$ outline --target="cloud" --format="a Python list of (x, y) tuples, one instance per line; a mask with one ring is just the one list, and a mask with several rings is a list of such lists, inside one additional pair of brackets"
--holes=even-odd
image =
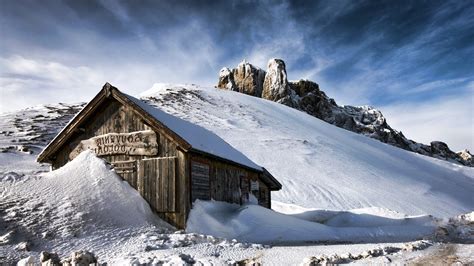
[[(225, 66), (234, 67), (244, 58), (256, 65), (265, 68), (269, 58), (279, 57), (286, 61), (289, 80), (304, 78), (318, 82), (322, 90), (341, 104), (382, 106), (390, 109), (389, 118), (415, 137), (423, 119), (431, 119), (430, 114), (436, 111), (428, 107), (441, 104), (444, 110), (439, 117), (446, 117), (455, 111), (444, 104), (446, 98), (450, 101), (463, 100), (472, 92), (474, 61), (470, 60), (474, 52), (474, 5), (467, 2), (434, 0), (429, 3), (414, 2), (402, 3), (395, 1), (381, 2), (359, 1), (310, 1), (302, 3), (291, 1), (172, 1), (126, 1), (103, 0), (99, 1), (6, 1), (0, 10), (0, 69), (1, 111), (16, 109), (39, 103), (48, 102), (89, 100), (107, 80), (127, 93), (138, 94), (156, 82), (179, 83), (194, 83), (211, 86), (216, 83), (219, 69)], [(456, 131), (465, 135), (472, 134), (472, 126), (463, 118)], [(401, 112), (413, 107), (415, 123), (404, 123), (411, 117)], [(447, 119), (443, 119), (445, 127), (451, 127)], [(469, 113), (463, 110), (458, 116)]]
[(425, 83), (424, 83), (409, 90), (404, 93), (406, 94), (420, 93), (439, 89), (447, 88), (445, 87), (459, 86), (468, 81), (468, 78), (456, 78), (458, 79), (442, 80), (437, 80)]
[(439, 140), (448, 144), (452, 150), (458, 151), (466, 148), (472, 152), (474, 149), (474, 96), (473, 91), (463, 97), (453, 97), (436, 100), (421, 104), (419, 103), (407, 103), (384, 106), (380, 108), (387, 119), (387, 121), (392, 127), (402, 131), (406, 137), (422, 143), (428, 144), (432, 141)]
[(98, 84), (104, 83), (100, 78), (96, 71), (85, 66), (70, 67), (58, 62), (50, 61), (39, 61), (30, 59), (17, 55), (6, 58), (0, 57), (0, 69), (2, 69), (0, 76), (0, 82), (2, 105), (1, 103), (0, 111), (4, 111), (22, 108), (42, 103), (51, 103), (58, 102), (58, 98), (62, 101), (77, 102), (85, 99), (84, 95), (97, 91)]

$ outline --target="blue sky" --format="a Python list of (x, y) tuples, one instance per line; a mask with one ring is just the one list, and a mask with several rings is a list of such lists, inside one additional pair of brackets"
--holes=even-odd
[(223, 66), (234, 67), (244, 58), (263, 69), (270, 58), (281, 58), (285, 60), (289, 79), (305, 78), (316, 81), (327, 94), (341, 104), (371, 105), (382, 110), (392, 126), (403, 131), (409, 137), (425, 143), (435, 139), (445, 141), (456, 150), (467, 148), (473, 150), (474, 60), (474, 2), (469, 1), (204, 1), (13, 1), (0, 0), (0, 67), (1, 111), (13, 110), (41, 103), (88, 101), (107, 80), (128, 93), (138, 93), (152, 86), (154, 82), (193, 83), (212, 86), (216, 84), (218, 72)]

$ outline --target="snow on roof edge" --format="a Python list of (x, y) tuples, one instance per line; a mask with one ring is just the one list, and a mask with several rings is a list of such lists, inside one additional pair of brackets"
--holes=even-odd
[(213, 132), (200, 126), (167, 113), (156, 107), (150, 105), (143, 101), (128, 94), (121, 92), (122, 94), (152, 116), (154, 118), (162, 123), (172, 131), (181, 137), (191, 145), (193, 149), (199, 151), (222, 158), (228, 161), (239, 164), (258, 171), (263, 171), (263, 168), (255, 163), (239, 151)]
[[(235, 148), (226, 142), (220, 137), (214, 133), (200, 126), (167, 113), (156, 107), (152, 106), (137, 98), (121, 91), (117, 89), (118, 92), (129, 99), (166, 126), (189, 143), (195, 150), (219, 157), (231, 162), (259, 171), (263, 171), (263, 167), (259, 166)], [(81, 113), (89, 104), (94, 99), (100, 94), (100, 92), (77, 113), (69, 121), (57, 134), (43, 149), (37, 156), (37, 161), (43, 154), (58, 138), (66, 129)], [(194, 136), (185, 128), (190, 128), (200, 133), (199, 136)], [(204, 139), (209, 142), (201, 142), (200, 139)]]

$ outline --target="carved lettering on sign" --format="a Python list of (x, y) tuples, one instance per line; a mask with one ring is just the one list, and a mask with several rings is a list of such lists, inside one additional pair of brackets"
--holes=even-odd
[(147, 156), (156, 155), (158, 151), (157, 137), (155, 132), (151, 130), (144, 131), (140, 131), (128, 133), (112, 133), (96, 136), (89, 139), (80, 141), (70, 154), (69, 157), (71, 160), (83, 151), (87, 149), (91, 150), (99, 156), (106, 155), (122, 154), (133, 155), (145, 155)]

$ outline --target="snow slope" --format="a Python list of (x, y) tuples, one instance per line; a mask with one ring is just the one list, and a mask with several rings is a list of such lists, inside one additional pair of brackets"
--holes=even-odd
[(411, 215), (430, 214), (439, 217), (448, 217), (474, 210), (474, 169), (409, 152), (336, 127), (297, 110), (269, 101), (229, 91), (201, 87), (194, 85), (181, 85), (155, 84), (152, 88), (141, 95), (143, 99), (167, 112), (204, 127), (218, 135), (258, 164), (269, 170), (283, 185), (283, 189), (272, 194), (273, 200), (294, 204), (308, 208), (339, 210), (347, 210), (370, 207), (379, 207)]

